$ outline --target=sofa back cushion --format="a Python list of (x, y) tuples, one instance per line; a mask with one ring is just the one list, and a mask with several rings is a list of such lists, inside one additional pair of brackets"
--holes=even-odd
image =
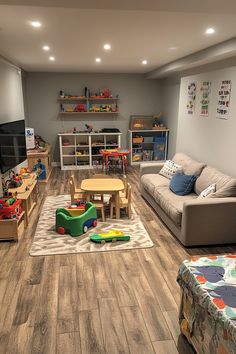
[(194, 189), (196, 194), (200, 195), (199, 194), (210, 185), (214, 183), (216, 184), (216, 193), (222, 188), (226, 187), (227, 184), (233, 180), (235, 180), (233, 178), (225, 174), (210, 166), (206, 166), (203, 170), (201, 174), (196, 181)]
[(197, 177), (200, 175), (203, 169), (206, 165), (207, 164), (202, 163), (192, 159), (187, 155), (183, 153), (176, 153), (173, 158), (173, 161), (177, 164), (181, 166), (182, 166), (183, 172), (185, 174), (190, 175), (194, 175)]
[(209, 198), (221, 198), (232, 197), (236, 197), (236, 179), (232, 179), (232, 180), (225, 184), (224, 186), (217, 190), (213, 193), (206, 197)]

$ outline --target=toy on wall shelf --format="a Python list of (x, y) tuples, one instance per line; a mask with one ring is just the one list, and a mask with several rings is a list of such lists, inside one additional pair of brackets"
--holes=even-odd
[[(58, 208), (56, 211), (56, 230), (59, 234), (63, 234), (68, 233), (72, 236), (79, 236), (87, 232), (89, 227), (95, 227), (97, 224), (97, 213), (95, 205), (90, 202), (85, 204), (85, 209), (77, 209), (78, 216), (73, 216), (73, 211), (68, 208)], [(72, 208), (74, 212), (74, 210), (76, 209)]]
[(77, 104), (74, 109), (74, 112), (86, 112), (87, 111), (86, 106), (85, 104)]
[(105, 90), (104, 88), (101, 92), (101, 97), (108, 98), (112, 98), (112, 96), (111, 92), (107, 87)]
[(104, 233), (94, 234), (90, 236), (90, 240), (96, 243), (100, 243), (104, 244), (107, 242), (125, 241), (129, 241), (130, 240), (130, 236), (129, 235), (125, 235), (122, 231), (118, 230), (109, 230), (109, 231)]
[(91, 133), (93, 130), (93, 126), (91, 125), (85, 124), (86, 129), (85, 132)]
[(46, 179), (46, 169), (45, 165), (41, 162), (41, 159), (38, 159), (37, 162), (38, 163), (34, 165), (33, 170), (37, 174), (37, 178), (40, 180), (42, 180)]

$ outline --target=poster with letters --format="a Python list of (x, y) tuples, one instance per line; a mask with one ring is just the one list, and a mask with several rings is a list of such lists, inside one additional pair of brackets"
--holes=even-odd
[(188, 96), (187, 100), (188, 100), (186, 108), (187, 108), (187, 113), (190, 115), (194, 114), (195, 109), (196, 93), (196, 83), (194, 82), (190, 82), (188, 86)]
[(201, 106), (200, 115), (203, 116), (208, 117), (209, 113), (210, 94), (211, 88), (211, 82), (209, 81), (203, 81), (201, 87), (201, 102), (200, 100)]
[(217, 113), (216, 117), (222, 119), (228, 119), (229, 117), (230, 98), (231, 96), (231, 80), (223, 80), (221, 83), (218, 93)]

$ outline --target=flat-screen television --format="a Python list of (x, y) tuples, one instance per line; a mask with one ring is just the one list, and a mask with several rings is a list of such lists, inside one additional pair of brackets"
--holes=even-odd
[(6, 123), (0, 124), (0, 165), (1, 173), (4, 173), (9, 170), (15, 167), (22, 162), (27, 159), (26, 149), (25, 130), (25, 120), (17, 120), (19, 121), (14, 121)]

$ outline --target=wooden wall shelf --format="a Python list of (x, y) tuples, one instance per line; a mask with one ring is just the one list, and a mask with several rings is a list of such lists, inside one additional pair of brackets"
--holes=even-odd
[(71, 115), (88, 114), (92, 115), (90, 114), (94, 115), (92, 114), (99, 115), (99, 114), (102, 115), (100, 114), (106, 115), (110, 115), (119, 114), (119, 112), (61, 112), (58, 114), (65, 115)]
[[(77, 115), (81, 114), (102, 115), (100, 114), (107, 115), (115, 115), (119, 114), (118, 108), (117, 104), (119, 99), (111, 97), (94, 97), (76, 96), (71, 97), (59, 97), (58, 100), (60, 103), (60, 110), (59, 115)], [(103, 106), (107, 106), (108, 111), (103, 111)], [(80, 109), (75, 107), (81, 105)], [(91, 110), (92, 107), (92, 112)]]
[(89, 97), (89, 98), (84, 97), (84, 98), (75, 97), (73, 98), (59, 98), (60, 103), (61, 102), (74, 101), (100, 101), (98, 100), (105, 101), (116, 101), (120, 99), (118, 98), (104, 98), (100, 97), (94, 98)]

